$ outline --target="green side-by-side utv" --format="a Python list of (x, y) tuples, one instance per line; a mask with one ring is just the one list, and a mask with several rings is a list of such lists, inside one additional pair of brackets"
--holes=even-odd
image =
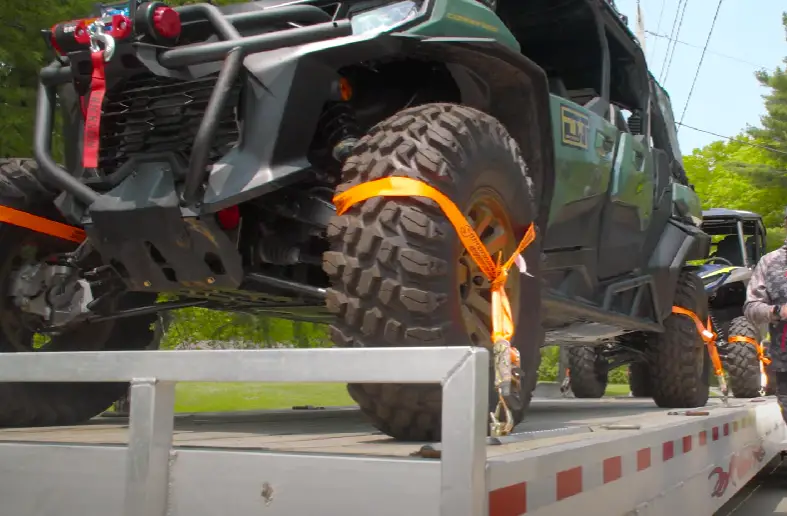
[[(205, 2), (171, 8), (163, 3), (130, 1), (54, 25), (47, 36), (56, 57), (40, 74), (32, 158), (0, 161), (0, 205), (71, 226), (69, 231), (22, 216), (0, 226), (0, 351), (139, 350), (158, 346), (158, 312), (191, 306), (259, 313), (330, 324), (334, 344), (345, 347), (491, 345), (489, 281), (467, 253), (447, 217), (433, 201), (419, 197), (372, 197), (337, 217), (333, 194), (378, 178), (405, 176), (439, 189), (463, 212), (493, 256), (511, 254), (532, 222), (538, 238), (524, 252), (506, 284), (516, 330), (511, 343), (521, 355), (505, 400), (514, 424), (524, 418), (536, 380), (543, 345), (567, 344), (591, 387), (605, 383), (608, 367), (648, 356), (653, 399), (662, 407), (694, 407), (706, 404), (710, 366), (704, 344), (689, 317), (671, 312), (678, 305), (707, 318), (707, 298), (700, 278), (685, 264), (708, 256), (710, 240), (700, 227), (700, 204), (684, 173), (669, 97), (648, 72), (643, 51), (612, 4), (597, 0), (265, 0), (217, 6)], [(125, 385), (47, 384), (0, 384), (0, 426), (72, 424), (95, 416), (123, 394)], [(398, 439), (439, 440), (441, 399), (438, 385), (352, 384), (348, 390), (376, 427)], [(65, 160), (56, 162), (52, 148), (56, 106), (60, 107)], [(44, 345), (32, 346), (36, 333), (49, 338)], [(490, 410), (500, 399), (490, 384)]]

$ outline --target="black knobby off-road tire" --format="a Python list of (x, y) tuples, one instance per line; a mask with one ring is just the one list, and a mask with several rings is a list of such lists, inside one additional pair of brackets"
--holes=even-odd
[[(0, 427), (44, 426), (77, 424), (101, 413), (126, 392), (128, 384), (120, 383), (0, 383)], [(40, 255), (73, 249), (73, 244), (13, 226), (0, 225), (0, 352), (21, 351), (23, 346), (30, 346), (32, 334), (20, 326), (20, 315), (8, 294), (8, 284), (18, 252), (23, 248), (32, 249)], [(130, 350), (156, 347), (160, 336), (155, 315), (80, 326), (51, 338), (38, 352), (101, 350)], [(31, 159), (0, 159), (0, 203), (42, 216), (56, 217), (56, 211), (51, 203), (54, 195), (37, 180), (37, 165)], [(130, 307), (152, 300), (150, 295), (129, 294), (118, 300), (117, 308)]]
[[(343, 347), (444, 346), (469, 345), (471, 341), (463, 325), (461, 301), (456, 284), (459, 257), (464, 250), (452, 225), (435, 202), (422, 197), (374, 198), (358, 204), (331, 223), (328, 234), (332, 247), (324, 257), (324, 268), (331, 280), (327, 306), (338, 317), (330, 332), (335, 343)], [(340, 192), (359, 184), (390, 176), (403, 176), (420, 180), (437, 188), (463, 211), (473, 195), (493, 190), (503, 201), (516, 235), (510, 238), (520, 239), (534, 218), (533, 188), (517, 144), (497, 120), (477, 110), (452, 104), (429, 104), (403, 110), (375, 127), (359, 141), (344, 167)], [(439, 385), (351, 384), (347, 390), (376, 428), (399, 440), (431, 441), (440, 439), (441, 393)], [(532, 277), (521, 275), (515, 267), (510, 274), (519, 276), (519, 311), (515, 314), (516, 332), (512, 344), (520, 350), (523, 373), (520, 408), (513, 414), (517, 422), (522, 419), (536, 384), (543, 332), (540, 325), (539, 238), (523, 254)], [(490, 409), (497, 402), (490, 388)]]
[(629, 365), (629, 385), (632, 397), (643, 397), (647, 398), (652, 396), (652, 382), (649, 364), (642, 362), (637, 362)]
[(570, 388), (576, 398), (594, 399), (603, 397), (607, 387), (608, 379), (607, 363), (599, 352), (600, 348), (593, 346), (570, 346), (568, 350), (568, 362), (570, 373)]
[[(665, 332), (652, 336), (649, 352), (651, 353), (653, 398), (658, 406), (666, 408), (693, 408), (703, 406), (707, 403), (709, 395), (709, 385), (710, 363), (705, 344), (692, 318), (681, 314), (671, 314), (664, 320)], [(695, 313), (704, 323), (708, 314), (707, 298), (701, 280), (692, 272), (684, 271), (679, 276), (673, 305), (685, 308)]]
[(9, 159), (0, 159), (0, 199), (10, 204), (29, 206), (40, 205), (47, 201), (51, 201), (55, 196), (37, 179), (38, 168), (35, 160), (22, 158), (11, 158)]
[[(743, 342), (728, 342), (726, 364), (728, 374), (729, 386), (733, 395), (737, 398), (754, 398), (761, 395), (761, 379), (760, 364), (757, 351), (751, 344)], [(760, 338), (755, 327), (751, 324), (745, 316), (739, 316), (732, 320), (726, 335), (748, 337), (758, 342)]]

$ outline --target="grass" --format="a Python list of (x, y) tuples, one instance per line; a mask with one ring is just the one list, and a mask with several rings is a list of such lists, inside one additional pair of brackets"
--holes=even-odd
[[(344, 384), (282, 383), (267, 384), (247, 383), (178, 383), (176, 393), (176, 412), (215, 412), (239, 410), (285, 409), (295, 406), (309, 405), (329, 407), (355, 405), (347, 393)], [(629, 392), (629, 385), (608, 385), (606, 396), (626, 396)]]
[(629, 395), (630, 389), (628, 384), (609, 384), (605, 392), (605, 396), (612, 396), (610, 397), (619, 396), (624, 396)]
[(213, 412), (239, 410), (281, 409), (304, 405), (325, 406), (345, 406), (355, 404), (347, 393), (344, 384), (290, 383), (184, 383), (177, 384), (175, 409), (179, 412)]

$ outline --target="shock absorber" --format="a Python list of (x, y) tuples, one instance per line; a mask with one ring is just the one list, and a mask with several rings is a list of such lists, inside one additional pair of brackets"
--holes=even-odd
[(723, 360), (727, 360), (727, 354), (729, 351), (727, 344), (727, 336), (712, 308), (708, 310), (708, 316), (711, 326), (710, 330), (716, 334), (716, 348), (719, 353), (719, 357)]
[(327, 148), (331, 149), (331, 157), (339, 163), (343, 163), (347, 159), (358, 139), (360, 131), (352, 108), (347, 102), (337, 102), (327, 106), (322, 116), (320, 121)]
[(361, 131), (352, 106), (349, 101), (352, 97), (352, 89), (348, 81), (342, 77), (337, 83), (336, 101), (332, 101), (326, 104), (318, 122), (314, 148), (324, 167), (332, 169), (330, 160), (341, 165), (346, 160), (360, 136)]
[(360, 129), (357, 123), (352, 107), (344, 102), (331, 102), (326, 105), (320, 117), (311, 150), (312, 163), (329, 176), (338, 178), (341, 166), (350, 154), (360, 135)]
[(710, 318), (710, 322), (712, 327), (711, 330), (715, 332), (718, 337), (718, 342), (727, 343), (727, 335), (725, 335), (723, 329), (716, 318), (716, 314), (713, 313), (713, 309), (712, 308), (708, 310), (708, 315)]

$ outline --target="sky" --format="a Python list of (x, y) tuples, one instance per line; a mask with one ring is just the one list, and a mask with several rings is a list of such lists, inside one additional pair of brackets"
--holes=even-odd
[[(773, 70), (778, 66), (784, 67), (784, 60), (787, 55), (787, 41), (782, 21), (782, 12), (787, 11), (787, 0), (722, 0), (717, 20), (683, 122), (688, 125), (733, 138), (749, 125), (759, 125), (761, 116), (765, 113), (762, 96), (768, 91), (760, 85), (753, 74), (759, 69)], [(646, 34), (645, 52), (651, 71), (670, 94), (677, 122), (681, 118), (711, 25), (719, 0), (687, 0), (683, 22), (677, 39), (682, 42), (676, 45), (670, 67), (664, 66), (669, 40), (678, 7), (682, 0), (640, 0), (646, 30), (666, 37)], [(687, 155), (695, 149), (721, 138), (681, 127), (679, 137), (682, 154)], [(637, 0), (615, 0), (615, 4), (622, 13), (628, 16), (630, 29), (635, 32)], [(666, 79), (661, 75), (664, 67)]]

